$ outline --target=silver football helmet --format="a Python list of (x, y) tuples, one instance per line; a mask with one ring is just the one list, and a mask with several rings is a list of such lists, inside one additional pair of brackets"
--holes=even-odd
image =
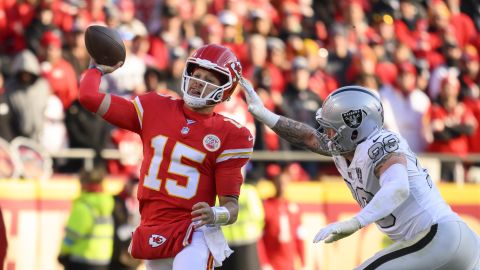
[[(354, 151), (357, 145), (364, 141), (370, 136), (383, 128), (384, 119), (383, 112), (383, 107), (379, 97), (375, 92), (360, 86), (348, 86), (337, 89), (327, 97), (322, 106), (316, 113), (316, 119), (320, 126), (319, 130), (323, 139), (327, 141), (328, 151), (333, 155), (338, 155)], [(327, 132), (330, 128), (330, 133), (327, 137)], [(331, 134), (333, 129), (334, 134)]]

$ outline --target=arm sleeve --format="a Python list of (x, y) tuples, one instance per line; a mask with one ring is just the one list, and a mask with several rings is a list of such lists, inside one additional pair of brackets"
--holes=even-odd
[(407, 169), (404, 165), (398, 164), (392, 164), (380, 177), (380, 183), (381, 187), (370, 202), (355, 216), (359, 221), (362, 227), (364, 227), (385, 217), (390, 214), (408, 198), (409, 194), (409, 186)]
[(219, 163), (217, 161), (217, 167), (215, 172), (216, 186), (218, 196), (240, 196), (240, 190), (243, 180), (242, 168), (248, 161), (250, 157), (251, 152), (244, 157), (232, 157), (231, 160), (226, 160)]
[(221, 151), (216, 160), (216, 167), (215, 174), (217, 195), (221, 196), (231, 195), (238, 196), (240, 193), (240, 188), (243, 182), (242, 168), (250, 159), (253, 149), (253, 138), (247, 128), (242, 127), (241, 129), (235, 132), (231, 132), (229, 135), (229, 140), (226, 145)]
[(118, 127), (139, 133), (141, 127), (138, 119), (137, 112), (133, 103), (125, 98), (98, 92), (101, 79), (101, 72), (98, 70), (93, 68), (86, 71), (80, 83), (79, 92), (79, 101), (86, 109), (101, 116), (110, 123)]

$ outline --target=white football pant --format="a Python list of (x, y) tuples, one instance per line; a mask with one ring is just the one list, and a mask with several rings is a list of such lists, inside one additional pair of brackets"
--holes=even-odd
[(457, 221), (449, 221), (434, 225), (429, 229), (418, 234), (415, 238), (408, 241), (399, 241), (380, 251), (359, 266), (356, 270), (371, 270), (375, 269), (380, 270), (480, 270), (480, 237), (475, 234), (465, 223)]
[(182, 250), (173, 258), (169, 258), (153, 260), (145, 260), (146, 270), (213, 270), (213, 258), (206, 244), (202, 231), (195, 231), (192, 236), (192, 240), (191, 244), (186, 247)]

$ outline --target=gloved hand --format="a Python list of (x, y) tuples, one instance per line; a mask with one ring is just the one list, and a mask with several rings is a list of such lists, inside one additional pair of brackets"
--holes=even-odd
[(342, 221), (330, 224), (320, 230), (314, 238), (313, 242), (316, 243), (325, 239), (325, 243), (331, 243), (348, 236), (352, 234), (361, 228), (360, 222), (354, 217), (354, 218), (344, 221)]
[(249, 111), (253, 114), (256, 115), (258, 114), (265, 109), (265, 107), (261, 99), (255, 91), (251, 83), (244, 78), (242, 77), (240, 80), (240, 85), (244, 88), (246, 96), (246, 99), (248, 106)]
[(95, 68), (101, 71), (102, 75), (103, 75), (114, 72), (116, 70), (122, 66), (124, 62), (122, 61), (118, 62), (115, 66), (111, 66), (103, 65), (96, 63), (94, 59), (92, 58), (91, 58), (89, 66), (89, 68)]
[(264, 105), (261, 99), (255, 91), (253, 87), (250, 82), (248, 82), (244, 77), (240, 77), (240, 84), (243, 88), (246, 95), (246, 100), (248, 105), (248, 109), (252, 114), (255, 118), (264, 123), (271, 128), (276, 124), (280, 116), (268, 110)]

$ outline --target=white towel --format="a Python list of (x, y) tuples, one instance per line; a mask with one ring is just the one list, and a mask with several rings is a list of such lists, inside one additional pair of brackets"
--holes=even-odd
[(218, 267), (222, 266), (222, 262), (234, 252), (230, 249), (224, 236), (222, 231), (218, 225), (209, 225), (207, 226), (203, 226), (199, 228), (203, 233), (207, 246), (211, 253), (214, 259), (214, 267)]

